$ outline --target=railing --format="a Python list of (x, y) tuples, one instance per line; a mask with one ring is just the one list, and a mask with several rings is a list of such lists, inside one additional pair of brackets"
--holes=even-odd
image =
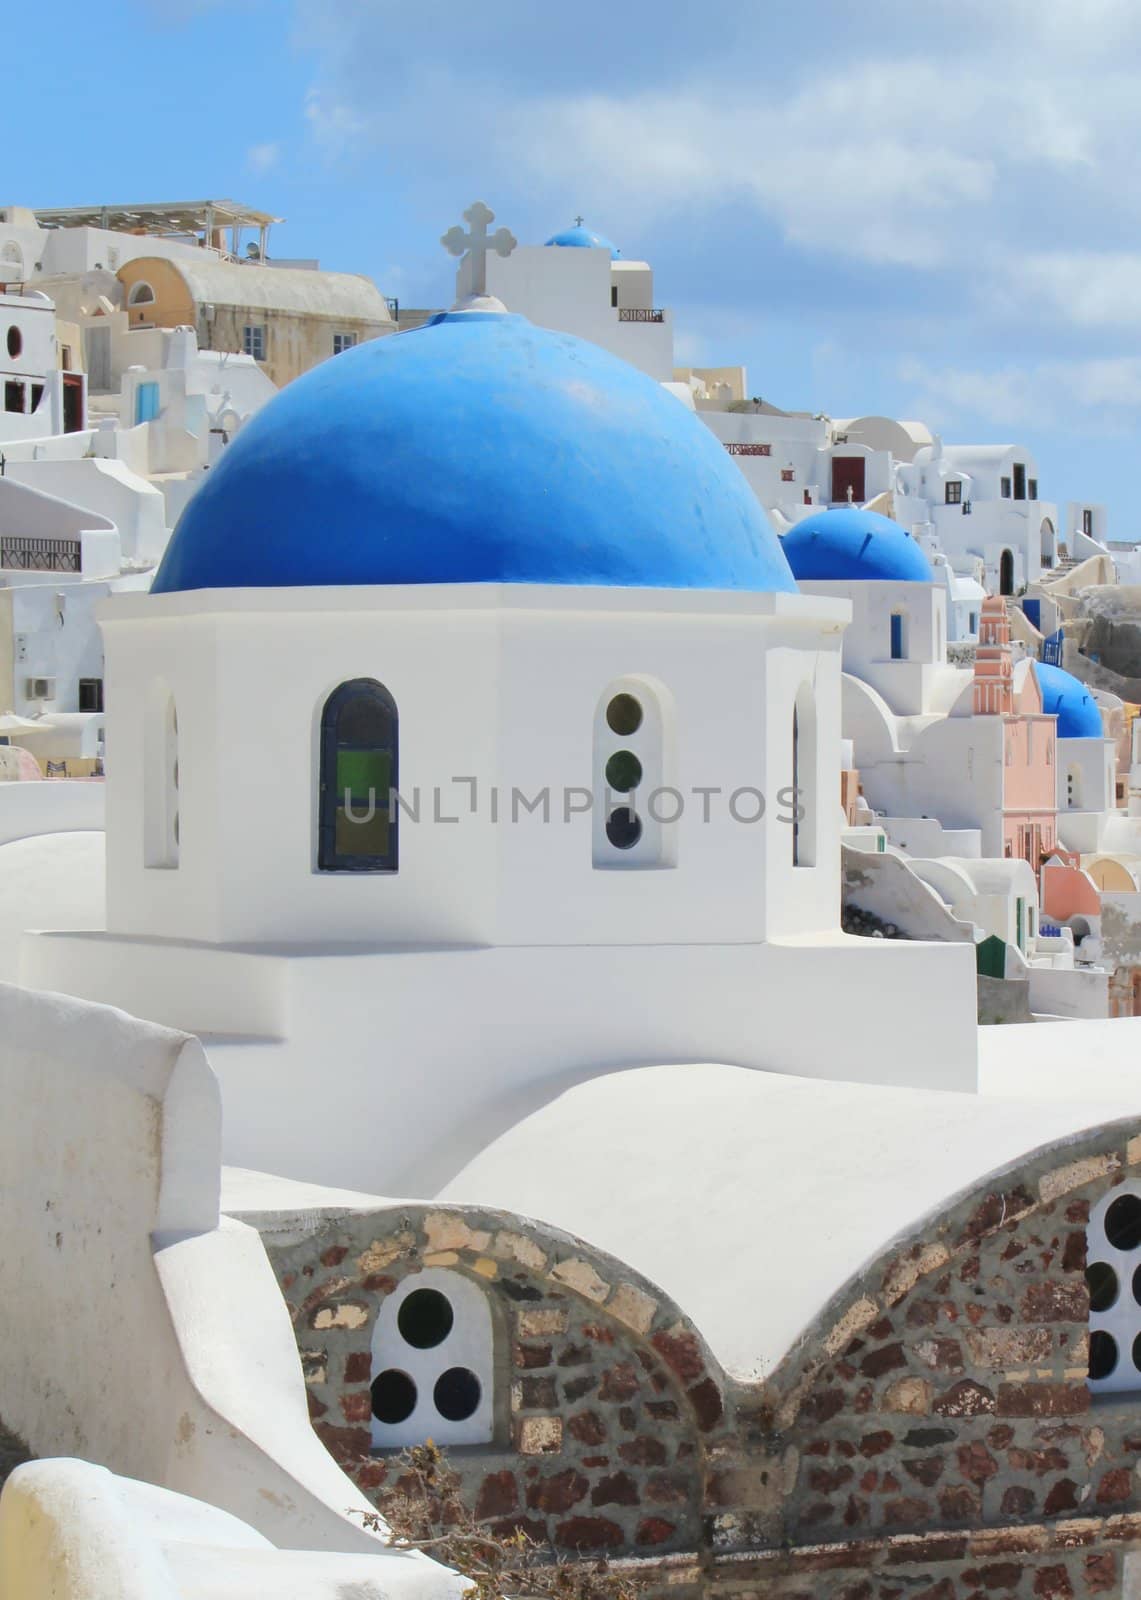
[(663, 323), (665, 318), (665, 310), (658, 309), (636, 308), (618, 308), (618, 320), (622, 322), (643, 323)]
[(724, 445), (727, 452), (730, 456), (748, 457), (771, 457), (772, 446), (768, 443), (729, 442)]
[(81, 544), (79, 540), (11, 535), (0, 539), (0, 568), (24, 571), (81, 572)]

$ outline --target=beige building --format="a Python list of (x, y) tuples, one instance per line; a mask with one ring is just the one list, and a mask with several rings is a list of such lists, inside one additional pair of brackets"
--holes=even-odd
[(397, 330), (385, 299), (373, 282), (364, 276), (220, 259), (203, 251), (201, 259), (140, 256), (129, 261), (118, 271), (130, 328), (192, 326), (201, 349), (238, 352), (253, 356), (277, 385), (283, 385), (326, 358), (356, 344)]

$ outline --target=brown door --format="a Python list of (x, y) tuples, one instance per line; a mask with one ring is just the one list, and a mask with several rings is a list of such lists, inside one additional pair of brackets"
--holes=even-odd
[(84, 385), (82, 376), (78, 374), (63, 374), (63, 394), (64, 432), (82, 431), (85, 425)]
[(837, 503), (848, 503), (863, 504), (865, 499), (865, 458), (861, 456), (852, 458), (832, 458), (832, 502)]

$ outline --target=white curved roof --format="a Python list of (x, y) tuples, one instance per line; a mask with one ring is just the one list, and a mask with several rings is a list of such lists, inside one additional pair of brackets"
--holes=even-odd
[(105, 836), (101, 831), (48, 833), (0, 844), (0, 981), (13, 983), (18, 980), (20, 947), (26, 929), (98, 930), (105, 927)]
[[(1116, 1081), (1099, 1101), (1087, 1076), (1084, 1101), (1005, 1099), (800, 1079), (721, 1065), (678, 1065), (635, 1069), (599, 1077), (570, 1089), (496, 1139), (441, 1191), (438, 1199), (510, 1209), (570, 1231), (624, 1261), (658, 1284), (696, 1324), (727, 1371), (746, 1380), (768, 1375), (814, 1316), (857, 1270), (930, 1211), (1031, 1150), (1098, 1123), (1137, 1114), (1137, 1094)], [(1050, 1025), (1039, 1025), (1017, 1044), (1029, 1054)]]
[[(384, 297), (371, 280), (363, 276), (305, 269), (248, 265), (214, 260), (204, 255), (202, 260), (181, 258), (163, 263), (178, 269), (196, 302), (302, 313), (331, 320), (363, 320), (388, 325), (393, 321)], [(129, 264), (132, 278), (145, 273), (146, 258), (136, 258)]]

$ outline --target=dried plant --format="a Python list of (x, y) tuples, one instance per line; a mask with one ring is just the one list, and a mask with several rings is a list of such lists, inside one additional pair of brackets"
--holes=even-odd
[(391, 1547), (402, 1550), (420, 1549), (455, 1570), (470, 1583), (473, 1600), (520, 1600), (527, 1596), (549, 1597), (553, 1600), (640, 1600), (643, 1580), (597, 1556), (569, 1559), (531, 1538), (524, 1529), (505, 1527), (506, 1518), (480, 1522), (462, 1499), (462, 1483), (442, 1449), (429, 1439), (425, 1444), (410, 1447), (393, 1460), (389, 1483), (379, 1489), (377, 1510), (358, 1513), (367, 1529), (380, 1534)]

